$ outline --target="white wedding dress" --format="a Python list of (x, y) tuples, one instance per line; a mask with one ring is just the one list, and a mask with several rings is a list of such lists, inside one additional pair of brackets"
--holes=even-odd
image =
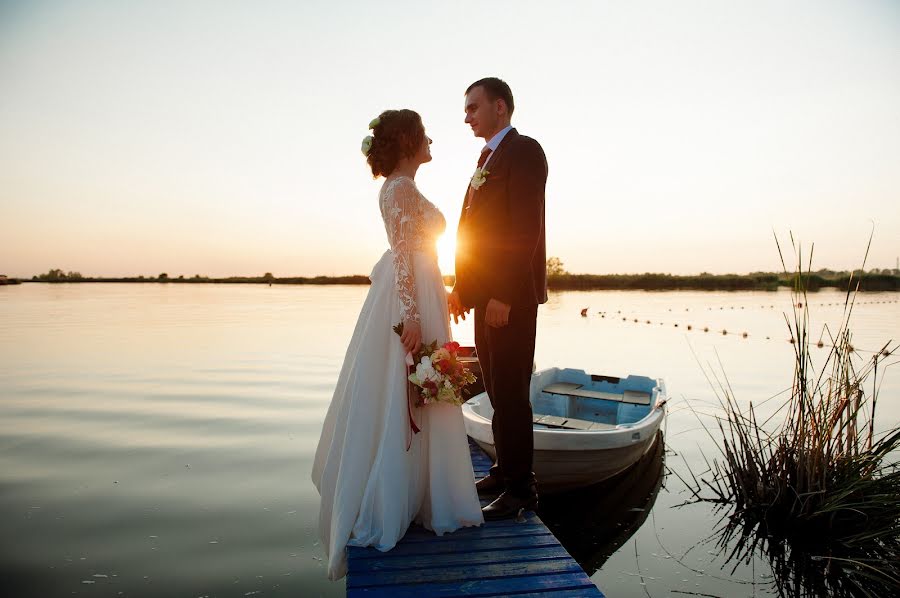
[(450, 334), (446, 292), (438, 265), (435, 242), (446, 226), (443, 214), (418, 191), (412, 178), (400, 177), (386, 181), (378, 197), (390, 246), (369, 275), (372, 283), (351, 338), (322, 430), (313, 465), (312, 479), (320, 494), (319, 535), (327, 554), (329, 579), (339, 579), (347, 573), (345, 546), (373, 546), (382, 551), (390, 550), (403, 536), (413, 520), (438, 534), (483, 523), (461, 410), (458, 406), (435, 404), (411, 409), (420, 432), (414, 435), (410, 430), (406, 385), (405, 350), (392, 327), (406, 318), (420, 321), (423, 342), (448, 342)]

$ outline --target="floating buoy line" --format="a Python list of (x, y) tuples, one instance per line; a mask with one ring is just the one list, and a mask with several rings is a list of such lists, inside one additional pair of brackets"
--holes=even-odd
[[(672, 328), (681, 328), (691, 331), (697, 330), (698, 332), (718, 334), (725, 336), (738, 336), (744, 339), (751, 338), (750, 334), (745, 331), (738, 332), (730, 331), (724, 328), (720, 330), (714, 330), (708, 326), (699, 327), (692, 324), (683, 324), (676, 322), (665, 322), (661, 321), (655, 322), (649, 319), (635, 317), (623, 314), (622, 310), (617, 310), (614, 316), (607, 318), (608, 312), (602, 311), (596, 312), (601, 318), (614, 321), (618, 320), (638, 324), (643, 323), (650, 326), (657, 322), (660, 326), (671, 325)], [(884, 357), (889, 356), (897, 351), (897, 347), (890, 349), (885, 348), (877, 351), (856, 348), (851, 345), (850, 352), (875, 354), (880, 353)], [(821, 337), (818, 341), (810, 344), (820, 348), (835, 348), (833, 344), (825, 343)], [(900, 302), (897, 300), (892, 301), (870, 302), (856, 302), (855, 305), (876, 303), (880, 304)], [(589, 315), (589, 308), (581, 308), (580, 315), (586, 319)], [(843, 303), (824, 303), (819, 306), (828, 306), (832, 305), (843, 306)], [(785, 340), (790, 344), (796, 344), (796, 339), (792, 337)], [(800, 309), (805, 308), (801, 302), (793, 306)], [(765, 336), (764, 340), (768, 341), (781, 339), (773, 339), (769, 336)], [(691, 308), (685, 308), (688, 313)], [(761, 337), (751, 337), (756, 339)], [(744, 309), (743, 305), (740, 309)]]
[[(730, 305), (706, 306), (706, 311), (725, 311), (727, 310), (736, 311), (751, 309), (774, 309), (778, 306), (771, 304), (767, 305), (763, 304), (758, 306), (754, 305), (746, 305), (738, 306)], [(853, 305), (872, 305), (895, 304), (900, 303), (900, 299), (891, 299), (893, 300), (873, 301), (855, 301)], [(845, 302), (836, 301), (838, 302), (823, 302), (816, 304), (808, 301), (807, 306), (811, 307), (815, 306), (820, 307), (842, 307), (846, 305)], [(805, 305), (802, 303), (798, 303), (794, 306), (802, 309)], [(684, 311), (689, 312), (692, 308), (684, 308)], [(674, 311), (670, 307), (668, 311)], [(698, 309), (694, 308), (695, 312)], [(680, 308), (676, 308), (680, 311)]]

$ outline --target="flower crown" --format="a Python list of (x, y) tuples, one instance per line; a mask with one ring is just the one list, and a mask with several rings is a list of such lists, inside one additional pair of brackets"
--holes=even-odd
[[(368, 135), (362, 140), (361, 150), (364, 156), (368, 157), (371, 150), (372, 144), (374, 140), (374, 136)], [(368, 128), (373, 131), (380, 123), (380, 119), (377, 117), (370, 121)]]

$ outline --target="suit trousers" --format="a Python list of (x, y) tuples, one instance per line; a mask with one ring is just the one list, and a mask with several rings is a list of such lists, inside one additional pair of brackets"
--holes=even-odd
[(498, 328), (489, 326), (484, 322), (485, 308), (476, 306), (474, 323), (476, 348), (481, 368), (484, 385), (494, 411), (492, 427), (497, 458), (496, 464), (491, 468), (490, 475), (500, 476), (510, 494), (526, 497), (534, 492), (532, 411), (530, 401), (530, 384), (534, 358), (538, 304), (523, 305), (513, 305), (510, 311), (508, 325)]

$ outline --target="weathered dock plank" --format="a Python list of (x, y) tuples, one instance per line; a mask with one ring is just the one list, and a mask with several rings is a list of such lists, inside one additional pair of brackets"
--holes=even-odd
[[(603, 597), (602, 593), (559, 543), (535, 513), (527, 513), (523, 521), (486, 522), (483, 526), (463, 528), (440, 537), (418, 525), (412, 525), (404, 537), (391, 551), (381, 552), (373, 548), (350, 547), (348, 557), (347, 596), (351, 598), (365, 597), (416, 598), (453, 596), (490, 597), (514, 595), (518, 598), (544, 598)], [(476, 477), (484, 476), (492, 464), (486, 454), (470, 439), (470, 452)]]
[(403, 559), (388, 558), (380, 559), (376, 558), (361, 560), (356, 563), (358, 567), (351, 569), (352, 573), (363, 572), (405, 570), (412, 568), (428, 568), (438, 566), (471, 565), (476, 558), (480, 561), (499, 563), (513, 561), (536, 561), (570, 557), (562, 546), (554, 545), (526, 548), (519, 548), (468, 553), (445, 554), (441, 556), (437, 564), (431, 555), (414, 556)]
[(544, 534), (521, 537), (515, 536), (481, 539), (477, 536), (468, 538), (464, 540), (455, 540), (451, 534), (444, 537), (440, 541), (431, 543), (427, 546), (427, 550), (418, 544), (409, 544), (402, 541), (389, 551), (383, 553), (373, 548), (366, 548), (350, 547), (350, 561), (361, 558), (360, 552), (368, 554), (370, 558), (377, 556), (384, 558), (422, 554), (437, 555), (457, 552), (472, 553), (484, 550), (504, 550), (508, 549), (558, 545), (560, 543), (548, 532)]
[(513, 576), (532, 576), (544, 573), (577, 573), (581, 570), (577, 563), (569, 558), (560, 558), (541, 561), (533, 561), (494, 563), (486, 563), (479, 558), (477, 562), (473, 562), (462, 566), (436, 566), (399, 571), (397, 570), (354, 574), (352, 581), (348, 581), (348, 587), (371, 587), (421, 583), (453, 582), (471, 577), (474, 564), (478, 567), (477, 575), (481, 579), (507, 578)]
[(551, 598), (561, 595), (563, 591), (568, 591), (570, 596), (594, 597), (603, 596), (583, 572), (579, 573), (509, 577), (494, 579), (485, 579), (463, 580), (450, 583), (399, 585), (376, 588), (368, 588), (348, 589), (347, 598), (371, 597), (398, 598), (445, 597), (462, 596), (482, 598), (523, 594)]

